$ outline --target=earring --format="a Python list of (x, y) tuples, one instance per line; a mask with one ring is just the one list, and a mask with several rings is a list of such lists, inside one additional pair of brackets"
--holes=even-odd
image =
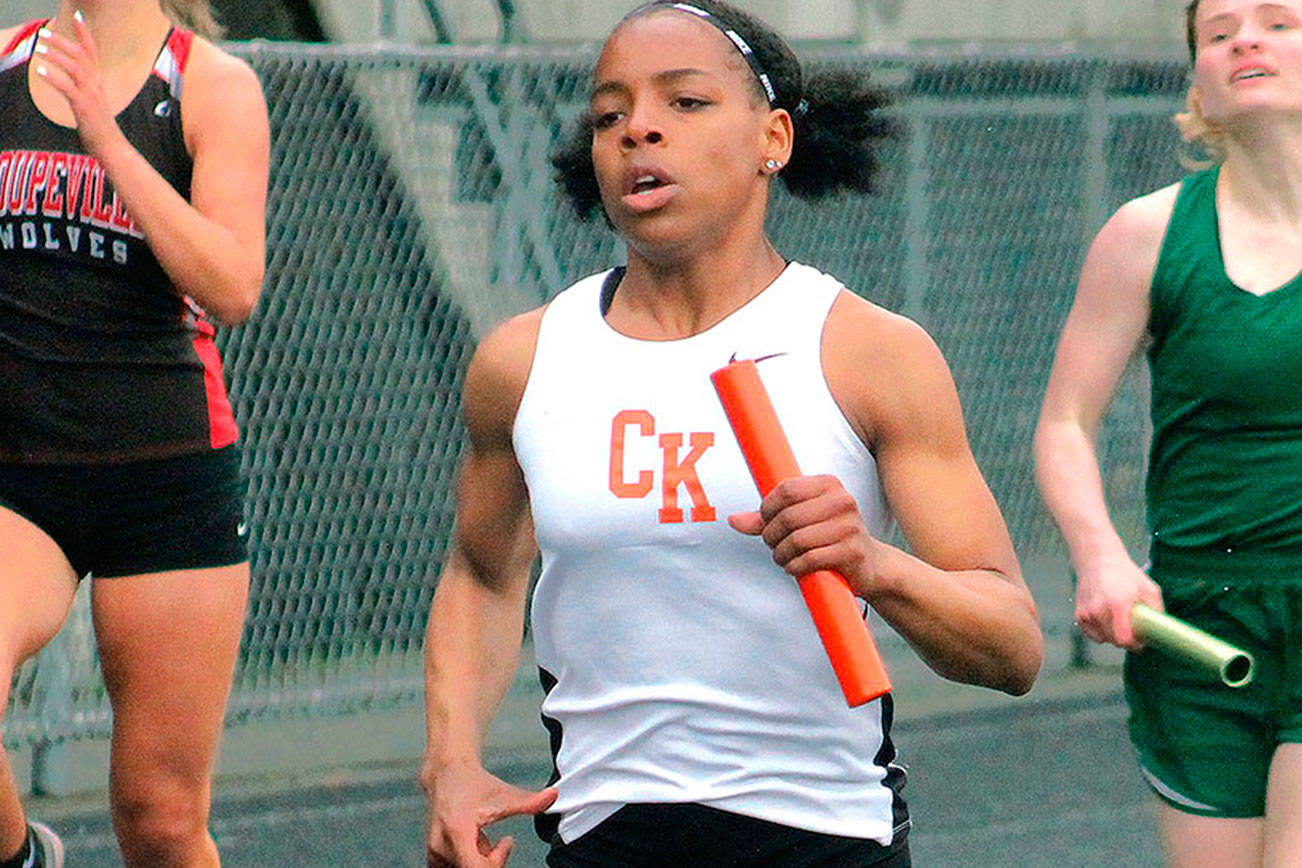
[(782, 163), (774, 159), (769, 158), (765, 163), (765, 167), (769, 172), (774, 172), (782, 168)]

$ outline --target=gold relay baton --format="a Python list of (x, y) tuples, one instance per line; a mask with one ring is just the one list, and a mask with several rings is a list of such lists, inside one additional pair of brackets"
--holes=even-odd
[(1243, 687), (1252, 681), (1256, 663), (1251, 654), (1187, 623), (1138, 602), (1131, 610), (1131, 625), (1136, 637), (1142, 642), (1191, 661), (1216, 674), (1224, 685), (1233, 688)]

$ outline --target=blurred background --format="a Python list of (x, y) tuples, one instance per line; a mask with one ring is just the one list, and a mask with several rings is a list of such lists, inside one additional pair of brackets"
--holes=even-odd
[[(464, 436), (458, 419), (460, 379), (478, 337), (506, 316), (540, 304), (577, 278), (621, 261), (622, 248), (601, 222), (581, 223), (557, 200), (547, 159), (556, 140), (586, 104), (587, 79), (599, 42), (633, 3), (619, 0), (215, 0), (233, 51), (255, 67), (267, 93), (273, 133), (268, 274), (263, 304), (249, 324), (221, 335), (233, 400), (243, 428), (255, 587), (232, 701), (215, 828), (231, 865), (352, 863), (338, 852), (367, 852), (367, 864), (419, 865), (421, 799), (411, 782), (423, 740), (421, 651), (426, 614), (452, 526), (451, 488)], [(974, 845), (994, 828), (999, 848), (1018, 842), (1026, 865), (1156, 865), (1151, 833), (1131, 821), (1148, 806), (1124, 740), (1117, 654), (1084, 648), (1071, 625), (1071, 579), (1062, 548), (1033, 487), (1029, 442), (1055, 343), (1088, 239), (1123, 200), (1179, 179), (1178, 139), (1170, 119), (1184, 101), (1183, 3), (1154, 0), (739, 0), (789, 37), (809, 66), (867, 70), (894, 90), (902, 135), (885, 149), (882, 193), (809, 205), (777, 194), (769, 228), (780, 251), (834, 274), (856, 292), (919, 320), (937, 339), (955, 371), (975, 452), (1007, 517), (1050, 642), (1041, 685), (1019, 702), (938, 681), (882, 623), (874, 627), (896, 677), (901, 726), (955, 761), (981, 746), (1012, 751), (998, 766), (1006, 776), (1055, 764), (1068, 777), (1032, 787), (979, 772), (933, 771), (920, 776), (918, 799), (953, 806), (918, 828), (919, 864), (1005, 865)], [(102, 808), (108, 721), (84, 597), (54, 645), (20, 672), (3, 733), (35, 807), (62, 823), (78, 865), (117, 865)], [(1126, 375), (1100, 444), (1114, 517), (1138, 557), (1143, 557), (1142, 478), (1146, 437), (1144, 372), (1137, 365)], [(536, 787), (550, 770), (527, 638), (518, 678), (494, 729), (489, 760)], [(5, 0), (5, 25), (52, 13), (55, 0)], [(1103, 766), (1116, 771), (1090, 802), (1059, 798)], [(341, 819), (388, 830), (323, 849), (322, 828), (341, 836)], [(541, 864), (535, 841), (520, 864)], [(1094, 735), (1065, 743), (1069, 726)], [(931, 795), (927, 775), (952, 787)], [(1104, 832), (1121, 853), (1098, 850)], [(1033, 747), (1010, 746), (1011, 730)]]
[[(737, 4), (759, 15), (794, 42), (828, 42), (872, 48), (981, 43), (989, 44), (1072, 43), (1083, 45), (1133, 45), (1169, 49), (1183, 39), (1181, 5), (1167, 0), (844, 0), (742, 0)], [(490, 44), (500, 42), (567, 44), (599, 41), (635, 3), (624, 0), (213, 0), (212, 4), (232, 40), (267, 39), (294, 41), (367, 42), (381, 38), (411, 43)], [(6, 8), (13, 20), (48, 15), (54, 0), (7, 0)]]

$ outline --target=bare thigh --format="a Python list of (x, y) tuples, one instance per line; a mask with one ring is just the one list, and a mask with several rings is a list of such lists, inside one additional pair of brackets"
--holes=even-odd
[(248, 564), (96, 580), (93, 589), (93, 615), (105, 682), (114, 711), (110, 780), (115, 805), (199, 800), (206, 817), (209, 786), (240, 639), (248, 595), (249, 571)]
[(1261, 818), (1215, 818), (1196, 815), (1179, 811), (1164, 802), (1159, 802), (1159, 818), (1163, 846), (1170, 868), (1261, 868), (1265, 823)]
[(0, 507), (0, 590), (0, 714), (4, 713), (13, 672), (23, 661), (32, 656), (53, 638), (65, 621), (72, 605), (77, 586), (77, 578), (59, 546), (37, 526), (8, 509)]
[(1272, 762), (1267, 797), (1265, 856), (1263, 864), (1269, 868), (1281, 868), (1302, 865), (1302, 744), (1284, 744), (1277, 749)]
[[(35, 525), (10, 510), (0, 507), (0, 626), (0, 717), (7, 711), (14, 672), (23, 661), (32, 656), (53, 638), (66, 619), (75, 595), (78, 580), (59, 546)], [(0, 853), (11, 853), (19, 847), (26, 832), (23, 810), (6, 752), (0, 747)]]

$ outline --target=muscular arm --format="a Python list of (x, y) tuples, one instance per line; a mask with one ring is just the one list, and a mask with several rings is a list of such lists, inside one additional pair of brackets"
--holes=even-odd
[(913, 323), (845, 293), (833, 307), (823, 339), (823, 366), (832, 393), (863, 441), (873, 450), (887, 499), (916, 555), (910, 555), (869, 535), (855, 501), (834, 476), (802, 477), (782, 482), (763, 501), (760, 512), (730, 517), (737, 530), (762, 536), (773, 549), (775, 561), (794, 577), (822, 569), (836, 569), (912, 646), (931, 667), (945, 677), (1020, 694), (1030, 689), (1040, 665), (1043, 645), (1035, 606), (1022, 578), (1003, 520), (970, 452), (963, 427), (958, 399), (947, 367), (931, 339)]
[(1128, 362), (1142, 341), (1149, 314), (1149, 288), (1177, 190), (1174, 186), (1126, 204), (1101, 230), (1086, 258), (1075, 299), (1059, 343), (1034, 440), (1037, 479), (1047, 505), (1064, 535), (1078, 576), (1077, 617), (1086, 633), (1095, 639), (1133, 647), (1128, 611), (1137, 599), (1161, 607), (1158, 590), (1134, 564), (1111, 521), (1103, 493), (1102, 477), (1095, 446), (1099, 426)]
[(521, 642), (530, 569), (536, 554), (523, 476), (512, 449), (511, 430), (530, 367), (540, 314), (534, 313), (510, 321), (482, 342), (470, 365), (463, 390), (464, 414), (470, 446), (462, 467), (457, 492), (457, 526), (453, 546), (432, 603), (426, 639), (427, 745), (420, 778), (430, 797), (430, 865), (504, 865), (512, 845), (509, 838), (492, 847), (483, 836), (483, 827), (507, 816), (544, 810), (556, 796), (552, 789), (533, 795), (487, 775), (480, 762), (484, 736), (515, 672)]
[(518, 468), (503, 466), (514, 459), (471, 454), (462, 466), (458, 497), (460, 508), (456, 543), (442, 572), (431, 608), (426, 638), (427, 763), (479, 762), (484, 737), (501, 700), (509, 688), (516, 669), (523, 632), (526, 597), (530, 568), (536, 554)]
[(269, 165), (269, 125), (261, 87), (251, 67), (196, 38), (185, 79), (181, 110), (187, 145), (194, 163), (189, 202), (128, 142), (107, 106), (93, 38), (85, 24), (76, 23), (77, 40), (53, 34), (42, 39), (49, 49), (46, 78), (69, 100), (85, 149), (102, 164), (120, 198), (180, 294), (191, 297), (222, 322), (236, 323), (248, 318), (257, 303), (265, 271), (265, 211)]
[(1002, 516), (972, 456), (965, 433), (959, 400), (947, 366), (931, 339), (916, 325), (846, 296), (829, 324), (825, 357), (830, 382), (875, 453), (886, 497), (914, 554), (910, 554), (876, 540), (872, 573), (860, 581), (865, 598), (915, 649), (934, 670), (948, 678), (1018, 693), (1029, 691), (1042, 661), (1042, 640), (1035, 606), (1024, 582)]

